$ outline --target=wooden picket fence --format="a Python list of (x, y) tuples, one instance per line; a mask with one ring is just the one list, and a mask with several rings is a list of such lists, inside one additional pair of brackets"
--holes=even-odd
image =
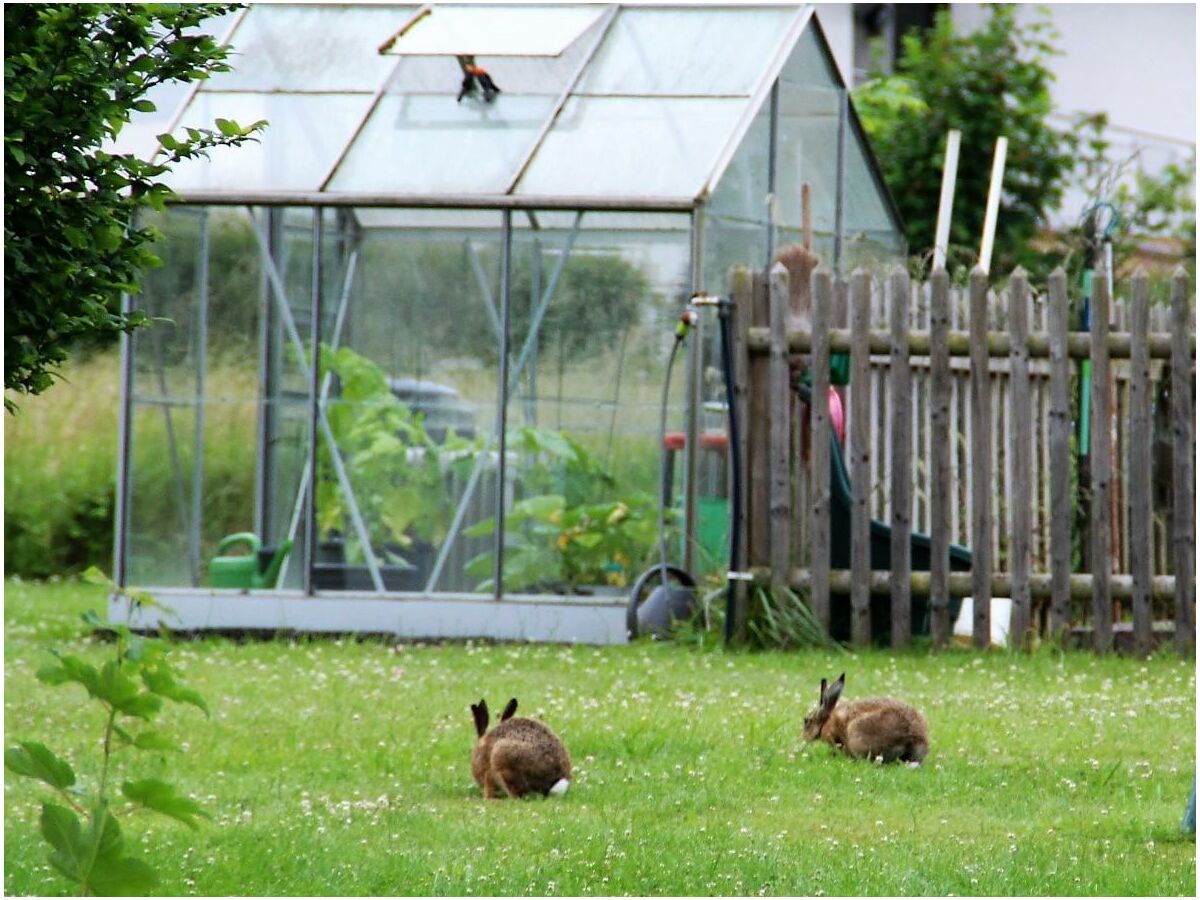
[[(952, 288), (945, 271), (935, 271), (927, 284), (912, 285), (903, 270), (879, 280), (860, 270), (847, 280), (818, 269), (811, 283), (811, 331), (791, 329), (787, 272), (778, 264), (767, 276), (738, 269), (732, 277), (735, 378), (744, 475), (741, 568), (751, 571), (758, 582), (804, 590), (816, 615), (829, 627), (831, 592), (850, 595), (852, 643), (860, 647), (871, 640), (871, 593), (890, 593), (891, 641), (899, 648), (911, 640), (913, 595), (929, 597), (931, 637), (939, 648), (950, 641), (949, 597), (973, 597), (973, 644), (990, 644), (992, 596), (1012, 598), (1011, 640), (1018, 643), (1037, 631), (1061, 637), (1073, 626), (1089, 626), (1096, 651), (1106, 652), (1114, 646), (1114, 605), (1131, 607), (1133, 650), (1144, 655), (1154, 647), (1153, 601), (1173, 610), (1175, 647), (1183, 654), (1195, 651), (1194, 332), (1190, 279), (1181, 269), (1172, 278), (1170, 308), (1155, 307), (1152, 332), (1149, 278), (1141, 272), (1130, 280), (1128, 302), (1113, 309), (1111, 284), (1096, 272), (1090, 333), (1069, 331), (1067, 278), (1060, 269), (1050, 276), (1045, 294), (1036, 297), (1019, 269), (997, 296), (983, 271), (973, 272), (965, 292)], [(828, 396), (831, 352), (850, 354), (845, 453), (852, 491), (849, 570), (830, 570), (830, 443), (805, 436), (829, 434), (827, 404), (800, 402), (789, 357), (807, 359), (813, 398)], [(1073, 492), (1071, 366), (1091, 362), (1090, 516), (1085, 559), (1103, 561), (1088, 572), (1072, 572), (1072, 540), (1078, 501)], [(1172, 497), (1155, 509), (1151, 487), (1152, 388), (1169, 366)], [(870, 569), (869, 525), (873, 512), (891, 525), (891, 571)], [(914, 527), (930, 535), (933, 561), (929, 572), (910, 572), (909, 539)], [(964, 542), (974, 554), (970, 572), (949, 571), (949, 545)], [(1087, 614), (1072, 617), (1072, 602), (1091, 599)], [(740, 628), (747, 604), (740, 602), (734, 612)]]

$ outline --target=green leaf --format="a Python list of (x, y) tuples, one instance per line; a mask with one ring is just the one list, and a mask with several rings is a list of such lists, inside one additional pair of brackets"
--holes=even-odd
[(215, 123), (222, 134), (226, 136), (236, 136), (241, 135), (243, 131), (237, 123), (228, 119), (220, 118), (216, 118)]
[(148, 667), (142, 671), (142, 678), (148, 689), (158, 695), (176, 702), (187, 703), (195, 706), (201, 710), (208, 716), (210, 712), (205, 700), (197, 691), (183, 687), (177, 683), (169, 667), (164, 662), (152, 667)]
[(179, 749), (179, 745), (175, 741), (159, 732), (148, 730), (144, 730), (133, 737), (132, 744), (139, 749), (153, 751), (175, 751)]
[(52, 865), (67, 878), (79, 884), (85, 880), (87, 872), (87, 861), (90, 856), (90, 843), (84, 838), (82, 826), (76, 814), (68, 808), (45, 802), (42, 806), (40, 825), (42, 835), (55, 851), (50, 858)]
[(81, 574), (80, 578), (87, 583), (99, 586), (104, 586), (115, 590), (115, 586), (111, 579), (101, 570), (94, 565), (89, 567)]
[(75, 657), (58, 655), (58, 665), (51, 665), (40, 668), (36, 673), (38, 680), (53, 686), (71, 682), (79, 683), (87, 689), (90, 695), (95, 696), (99, 679), (99, 674), (95, 667)]
[(493, 534), (495, 531), (495, 518), (488, 518), (477, 523), (463, 530), (464, 537), (481, 537)]
[(94, 693), (97, 698), (108, 703), (115, 708), (120, 710), (138, 696), (138, 686), (134, 681), (122, 672), (118, 663), (114, 660), (110, 660), (101, 668)]
[(147, 113), (156, 111), (157, 107), (153, 102), (146, 99), (142, 99), (134, 102), (131, 107), (134, 111)]
[(194, 829), (198, 828), (196, 816), (212, 817), (195, 801), (179, 794), (173, 786), (157, 779), (150, 778), (134, 782), (125, 782), (122, 786), (122, 793), (130, 800), (147, 808), (177, 820)]
[(160, 698), (152, 694), (142, 693), (123, 701), (119, 708), (120, 712), (127, 716), (142, 719), (148, 721), (161, 710), (162, 703)]
[(91, 824), (89, 835), (92, 846), (95, 847), (95, 857), (96, 861), (105, 860), (113, 860), (120, 857), (123, 846), (123, 840), (119, 824), (107, 807), (102, 804), (93, 808)]
[(57, 789), (65, 789), (75, 784), (76, 777), (70, 765), (58, 757), (44, 745), (36, 741), (19, 742), (17, 747), (11, 748), (5, 752), (5, 767), (16, 774), (37, 779)]
[(158, 874), (146, 863), (131, 856), (110, 860), (97, 860), (88, 882), (92, 892), (98, 896), (133, 896), (149, 894), (158, 882)]

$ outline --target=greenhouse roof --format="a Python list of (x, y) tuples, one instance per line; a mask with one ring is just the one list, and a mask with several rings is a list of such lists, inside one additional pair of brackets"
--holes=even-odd
[[(829, 51), (809, 4), (662, 6), (622, 4), (503, 5), (252, 5), (232, 19), (224, 40), (234, 48), (233, 71), (218, 74), (189, 91), (169, 125), (208, 126), (219, 116), (246, 125), (264, 118), (271, 123), (258, 143), (212, 150), (210, 157), (177, 163), (167, 181), (186, 202), (438, 207), (690, 210), (710, 195), (767, 99), (794, 46), (808, 28)], [(467, 63), (485, 67), (501, 91), (488, 103), (477, 90), (457, 100)]]

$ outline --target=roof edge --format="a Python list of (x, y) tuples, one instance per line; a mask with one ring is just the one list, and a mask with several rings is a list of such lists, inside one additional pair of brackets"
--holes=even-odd
[(437, 195), (369, 194), (311, 191), (219, 191), (191, 190), (177, 192), (168, 202), (174, 205), (239, 206), (293, 206), (440, 209), (549, 210), (692, 213), (694, 202), (691, 198), (664, 197), (542, 196), (490, 194)]

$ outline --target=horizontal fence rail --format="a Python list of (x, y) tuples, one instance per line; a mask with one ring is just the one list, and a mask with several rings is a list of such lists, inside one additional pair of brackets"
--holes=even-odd
[[(735, 273), (733, 280), (735, 374), (745, 465), (741, 565), (758, 585), (800, 590), (820, 623), (857, 647), (889, 636), (892, 647), (904, 647), (919, 624), (939, 648), (950, 641), (952, 598), (972, 598), (971, 641), (981, 649), (992, 643), (992, 598), (1011, 599), (1010, 642), (1014, 645), (1074, 630), (1100, 653), (1113, 649), (1115, 631), (1131, 630), (1134, 652), (1145, 655), (1165, 628), (1172, 627), (1179, 652), (1195, 653), (1194, 506), (1195, 335), (1191, 278), (1181, 269), (1171, 277), (1171, 305), (1151, 307), (1149, 277), (1137, 272), (1124, 290), (1094, 272), (1089, 328), (1082, 329), (1080, 296), (1057, 269), (1038, 292), (1019, 268), (996, 293), (980, 269), (961, 290), (940, 269), (921, 285), (899, 269), (881, 278), (860, 270), (845, 279), (819, 268), (801, 291), (790, 291), (787, 270), (779, 264), (768, 274)], [(837, 388), (845, 420), (845, 445), (831, 444), (830, 359), (848, 356), (849, 384)], [(927, 570), (911, 571), (912, 534), (928, 556)], [(879, 622), (878, 595), (888, 595), (891, 607)], [(928, 601), (926, 616), (914, 616), (914, 600)], [(746, 611), (734, 611), (738, 629), (745, 626)], [(889, 563), (874, 566), (886, 543)]]
[[(1150, 359), (1170, 359), (1174, 353), (1172, 333), (1150, 333), (1145, 340)], [(1090, 359), (1092, 355), (1092, 337), (1087, 332), (1067, 332), (1067, 357), (1074, 359)], [(1007, 332), (988, 331), (986, 337), (986, 350), (989, 357), (1008, 358), (1012, 351), (1012, 339)], [(1131, 334), (1109, 334), (1107, 338), (1108, 354), (1110, 359), (1130, 359), (1133, 353)], [(867, 346), (871, 355), (889, 355), (892, 351), (894, 337), (890, 331), (872, 330), (867, 332)], [(932, 332), (919, 330), (907, 332), (908, 353), (913, 356), (930, 356), (932, 346)], [(947, 345), (952, 356), (969, 357), (972, 337), (968, 331), (953, 330), (947, 333)], [(751, 353), (765, 353), (769, 350), (771, 338), (769, 327), (752, 327), (747, 334), (747, 346)], [(1050, 337), (1048, 333), (1028, 335), (1026, 347), (1031, 358), (1046, 359), (1051, 358)], [(792, 353), (807, 353), (812, 351), (813, 343), (810, 333), (790, 330), (787, 334), (787, 350)], [(832, 352), (850, 353), (853, 335), (850, 329), (829, 330), (829, 347)], [(1188, 352), (1195, 355), (1195, 336), (1188, 337)]]

